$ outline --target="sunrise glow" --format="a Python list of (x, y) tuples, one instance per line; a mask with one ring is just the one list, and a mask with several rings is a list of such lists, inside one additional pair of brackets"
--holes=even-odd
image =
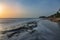
[(2, 14), (3, 10), (3, 6), (4, 5), (0, 4), (0, 16)]
[[(20, 12), (20, 9), (14, 5), (13, 7), (13, 5), (9, 5), (6, 3), (0, 3), (0, 18), (12, 18), (17, 16), (15, 15), (19, 15), (17, 14), (22, 12), (23, 11)], [(21, 15), (22, 14), (20, 14), (20, 15)]]

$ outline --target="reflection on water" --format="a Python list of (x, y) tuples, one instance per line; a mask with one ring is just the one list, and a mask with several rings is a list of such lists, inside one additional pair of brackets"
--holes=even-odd
[(0, 19), (0, 40), (8, 40), (9, 35), (15, 34), (17, 32), (10, 32), (4, 33), (8, 30), (12, 30), (11, 29), (17, 28), (17, 25), (14, 24), (17, 24), (19, 22), (20, 24), (21, 21), (30, 20), (32, 18), (24, 19), (26, 18), (22, 19)]
[(0, 31), (3, 31), (4, 29), (1, 25), (0, 27)]
[(28, 18), (24, 19), (26, 18), (23, 18), (19, 19), (0, 19), (0, 29), (1, 31), (8, 30), (17, 26), (15, 26), (19, 21), (19, 23), (26, 20), (30, 20), (31, 18), (26, 19)]
[(8, 25), (2, 24), (0, 24), (0, 31), (4, 31), (7, 30), (8, 27), (9, 29)]

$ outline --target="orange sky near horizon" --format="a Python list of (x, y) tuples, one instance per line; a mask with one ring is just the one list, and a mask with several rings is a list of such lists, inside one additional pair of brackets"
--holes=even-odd
[[(16, 7), (16, 5), (15, 6), (14, 5), (12, 6), (11, 5), (8, 5), (4, 3), (0, 3), (0, 18), (15, 18), (15, 17), (19, 17), (20, 16), (21, 17), (22, 15), (21, 13), (22, 13), (22, 9), (21, 8), (20, 9), (18, 7)], [(18, 15), (20, 15), (18, 16)]]

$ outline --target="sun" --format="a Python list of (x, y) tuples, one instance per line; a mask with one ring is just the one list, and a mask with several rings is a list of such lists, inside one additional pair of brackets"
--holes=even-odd
[(3, 7), (0, 3), (0, 15), (3, 11)]

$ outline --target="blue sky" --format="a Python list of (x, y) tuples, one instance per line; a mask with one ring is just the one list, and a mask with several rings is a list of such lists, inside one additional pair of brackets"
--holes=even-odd
[[(32, 12), (34, 12), (31, 14), (36, 14), (36, 16), (37, 16), (41, 15), (39, 16), (46, 15), (46, 16), (49, 15), (54, 14), (60, 7), (60, 0), (22, 0), (22, 2), (21, 2), (24, 6), (29, 7)], [(33, 9), (33, 10), (32, 11), (32, 9)]]
[[(11, 4), (16, 3), (17, 3), (17, 6), (21, 7), (24, 11), (21, 11), (25, 13), (22, 13), (22, 17), (35, 17), (44, 16), (48, 16), (53, 14), (57, 12), (56, 11), (60, 8), (60, 0), (4, 0), (7, 1), (9, 3), (13, 3)], [(25, 10), (27, 12), (24, 12)], [(20, 14), (21, 14), (21, 13), (20, 12)]]

